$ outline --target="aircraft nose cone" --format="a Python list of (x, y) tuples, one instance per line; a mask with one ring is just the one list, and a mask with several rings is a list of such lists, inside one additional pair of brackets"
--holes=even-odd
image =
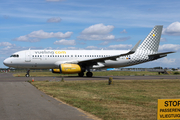
[(3, 62), (4, 65), (7, 66), (8, 66), (9, 62), (6, 58)]

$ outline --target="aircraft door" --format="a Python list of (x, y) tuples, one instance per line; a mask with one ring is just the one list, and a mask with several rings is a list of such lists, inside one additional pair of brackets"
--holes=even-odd
[(31, 56), (30, 51), (26, 51), (25, 54), (25, 62), (31, 62)]

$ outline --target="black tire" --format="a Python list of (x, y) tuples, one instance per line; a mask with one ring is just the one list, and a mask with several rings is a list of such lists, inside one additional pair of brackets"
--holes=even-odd
[(88, 77), (92, 77), (93, 75), (93, 73), (91, 72), (87, 72), (86, 75)]
[(78, 75), (79, 77), (83, 77), (84, 76), (84, 72), (80, 72), (82, 73), (78, 73)]
[(27, 77), (29, 77), (29, 74), (24, 75)]

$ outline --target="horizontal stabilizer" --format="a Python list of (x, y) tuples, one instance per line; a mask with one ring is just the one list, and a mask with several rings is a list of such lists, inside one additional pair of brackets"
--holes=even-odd
[(169, 54), (174, 53), (176, 52), (171, 51), (173, 52), (169, 52), (159, 53), (148, 55), (150, 57), (156, 57), (163, 56)]

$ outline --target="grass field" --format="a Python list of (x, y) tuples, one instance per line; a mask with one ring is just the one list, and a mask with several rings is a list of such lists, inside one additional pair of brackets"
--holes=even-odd
[(153, 120), (157, 119), (157, 100), (162, 99), (169, 98), (167, 99), (176, 98), (180, 98), (180, 79), (174, 80), (114, 80), (112, 85), (108, 85), (108, 81), (71, 81), (59, 82), (37, 81), (31, 83), (42, 91), (51, 96), (83, 110), (105, 120), (139, 120), (143, 119), (148, 120)]
[[(142, 71), (102, 71), (100, 72), (93, 72), (93, 76), (136, 76), (151, 75), (158, 75), (158, 72), (154, 72)], [(55, 74), (49, 71), (50, 72), (30, 72), (30, 75), (34, 77), (35, 76), (78, 76), (78, 74)], [(26, 72), (21, 72), (23, 73), (14, 73), (13, 75), (17, 77), (19, 76), (20, 77), (25, 76)], [(174, 73), (175, 72), (169, 72), (170, 75)]]

